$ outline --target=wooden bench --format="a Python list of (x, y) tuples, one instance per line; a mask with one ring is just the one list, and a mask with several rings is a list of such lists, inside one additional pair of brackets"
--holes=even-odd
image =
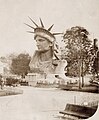
[(80, 118), (86, 119), (92, 116), (96, 111), (98, 106), (92, 107), (84, 106), (72, 104), (67, 104), (65, 110), (63, 111), (58, 112), (65, 115), (67, 115), (74, 116)]

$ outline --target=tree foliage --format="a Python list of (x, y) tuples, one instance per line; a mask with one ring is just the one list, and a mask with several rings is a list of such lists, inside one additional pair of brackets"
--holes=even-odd
[(31, 57), (30, 58), (29, 54), (25, 54), (23, 53), (19, 54), (18, 56), (15, 56), (17, 57), (12, 59), (11, 68), (12, 73), (17, 74), (22, 76), (27, 74), (29, 70), (29, 65)]
[(94, 59), (92, 66), (92, 72), (93, 74), (97, 74), (98, 78), (99, 76), (98, 77), (99, 71), (99, 51), (97, 51), (97, 53)]
[(67, 74), (71, 76), (78, 76), (79, 72), (79, 63), (80, 59), (82, 61), (83, 71), (84, 75), (88, 70), (90, 61), (91, 54), (90, 53), (91, 44), (91, 41), (88, 36), (89, 34), (89, 33), (84, 27), (76, 26), (77, 27), (73, 27), (70, 29), (66, 30), (66, 31), (63, 37), (63, 41), (65, 42), (65, 48), (67, 49), (65, 59), (66, 59), (68, 64), (67, 67)]
[(92, 74), (94, 74), (95, 75), (96, 73), (98, 77), (99, 69), (99, 54), (98, 43), (98, 39), (95, 38), (94, 41), (94, 43), (91, 49), (92, 58), (91, 61), (91, 68), (92, 72), (91, 70)]

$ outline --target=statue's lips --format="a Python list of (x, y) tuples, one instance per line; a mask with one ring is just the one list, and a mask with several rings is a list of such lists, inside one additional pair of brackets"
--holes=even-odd
[(38, 50), (36, 51), (42, 52), (46, 52), (46, 50), (42, 49), (42, 47), (41, 46), (37, 46)]
[(38, 49), (41, 49), (41, 46), (37, 46)]

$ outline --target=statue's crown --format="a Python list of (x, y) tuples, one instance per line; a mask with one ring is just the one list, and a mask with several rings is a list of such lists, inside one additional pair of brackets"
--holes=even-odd
[(35, 31), (28, 31), (26, 32), (33, 33), (34, 33), (34, 38), (36, 38), (36, 36), (40, 36), (45, 38), (49, 40), (50, 42), (54, 42), (55, 40), (55, 35), (61, 34), (63, 33), (52, 33), (50, 32), (54, 24), (52, 25), (47, 29), (44, 28), (44, 25), (40, 17), (40, 20), (41, 26), (38, 26), (29, 16), (29, 18), (36, 27), (35, 29), (34, 27), (29, 25), (25, 23), (25, 24), (34, 30)]

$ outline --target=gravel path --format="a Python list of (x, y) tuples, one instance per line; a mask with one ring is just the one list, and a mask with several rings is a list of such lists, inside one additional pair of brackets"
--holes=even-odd
[(24, 87), (17, 87), (22, 90), (23, 90), (23, 94), (16, 95), (10, 96), (8, 96), (0, 97), (0, 120), (60, 120), (60, 116), (59, 111), (64, 109), (66, 105), (66, 103), (74, 103), (81, 104), (84, 102), (94, 102), (98, 100), (99, 100), (99, 94), (89, 93), (80, 92), (72, 91), (63, 91), (58, 89), (52, 88), (42, 88)]

